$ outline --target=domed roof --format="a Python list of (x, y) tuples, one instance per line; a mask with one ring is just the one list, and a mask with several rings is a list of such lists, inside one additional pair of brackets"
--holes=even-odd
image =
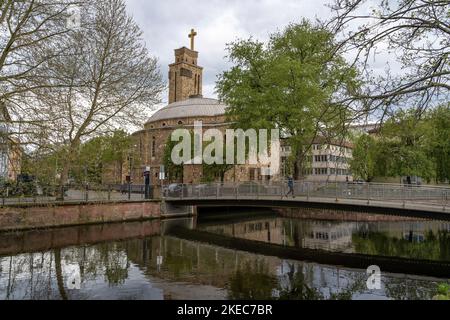
[(221, 103), (215, 99), (195, 97), (196, 98), (190, 98), (186, 100), (173, 103), (163, 108), (157, 112), (151, 117), (147, 123), (151, 123), (164, 120), (168, 120), (181, 118), (204, 117), (208, 117), (221, 116), (225, 114), (227, 106)]

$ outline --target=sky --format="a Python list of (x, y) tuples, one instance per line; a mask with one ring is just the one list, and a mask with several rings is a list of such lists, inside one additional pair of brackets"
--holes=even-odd
[[(303, 18), (316, 19), (314, 18), (325, 19), (331, 17), (331, 10), (325, 6), (332, 0), (187, 0), (125, 0), (129, 14), (132, 15), (144, 33), (144, 39), (151, 54), (158, 58), (163, 76), (167, 81), (168, 65), (174, 62), (174, 49), (191, 46), (188, 35), (193, 27), (198, 33), (195, 48), (199, 53), (199, 65), (204, 67), (203, 93), (205, 97), (217, 98), (214, 92), (215, 83), (218, 75), (230, 67), (226, 55), (226, 45), (238, 39), (247, 39), (251, 37), (263, 41), (267, 40), (270, 34), (282, 29), (290, 23), (300, 22)], [(167, 103), (167, 93), (163, 97), (163, 103)]]

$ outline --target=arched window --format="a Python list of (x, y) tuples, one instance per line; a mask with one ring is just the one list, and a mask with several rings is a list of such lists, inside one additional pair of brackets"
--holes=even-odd
[(183, 123), (184, 122), (180, 121), (179, 120), (178, 125), (183, 125)]

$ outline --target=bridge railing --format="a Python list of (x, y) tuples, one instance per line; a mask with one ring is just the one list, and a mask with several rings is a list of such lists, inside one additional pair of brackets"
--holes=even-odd
[(203, 199), (207, 200), (214, 199), (274, 199), (287, 200), (294, 197), (306, 201), (319, 199), (330, 200), (351, 200), (373, 202), (390, 202), (400, 204), (405, 207), (410, 204), (440, 207), (444, 210), (450, 209), (450, 188), (446, 187), (372, 183), (322, 182), (298, 181), (294, 182), (294, 193), (289, 193), (290, 189), (287, 182), (280, 182), (256, 183), (255, 182), (198, 184), (197, 185), (187, 184), (171, 185), (165, 188), (163, 195), (167, 200), (194, 199)]
[(25, 205), (43, 205), (57, 203), (77, 203), (123, 201), (138, 201), (155, 198), (156, 188), (152, 187), (146, 189), (145, 185), (126, 184), (108, 185), (78, 184), (73, 184), (62, 187), (55, 185), (33, 185), (26, 188), (18, 186), (8, 187), (0, 186), (0, 206)]

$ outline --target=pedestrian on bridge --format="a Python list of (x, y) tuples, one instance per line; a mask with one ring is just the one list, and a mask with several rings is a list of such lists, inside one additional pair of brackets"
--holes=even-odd
[(286, 196), (287, 198), (290, 195), (292, 195), (294, 199), (295, 198), (294, 183), (294, 181), (292, 177), (289, 177), (288, 180), (288, 189), (289, 191)]

